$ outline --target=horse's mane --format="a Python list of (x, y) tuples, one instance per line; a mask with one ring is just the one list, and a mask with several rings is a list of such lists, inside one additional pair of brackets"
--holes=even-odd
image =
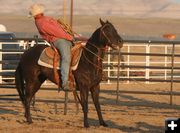
[(99, 29), (95, 29), (97, 30), (92, 34), (90, 38), (89, 37), (87, 44), (88, 42), (91, 43), (96, 43), (94, 44), (99, 43), (100, 39), (100, 28), (97, 28)]

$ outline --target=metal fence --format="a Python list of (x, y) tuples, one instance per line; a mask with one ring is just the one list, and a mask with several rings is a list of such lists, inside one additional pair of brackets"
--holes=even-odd
[[(153, 80), (167, 80), (171, 79), (171, 74), (172, 62), (174, 67), (173, 72), (174, 79), (180, 79), (180, 59), (179, 61), (180, 53), (180, 46), (178, 41), (149, 41), (145, 40), (141, 41), (135, 40), (127, 40), (121, 50), (121, 57), (123, 57), (123, 59), (121, 59), (121, 66), (119, 78), (126, 80), (127, 78), (127, 83), (131, 83), (132, 80), (128, 80), (129, 79), (135, 79), (143, 81), (142, 80), (144, 79), (149, 80), (149, 79)], [(118, 51), (112, 51), (109, 49), (107, 53), (107, 58), (104, 62), (105, 66), (106, 66), (104, 70), (109, 78), (108, 82), (106, 83), (113, 83), (111, 82), (117, 79), (117, 75), (118, 67), (117, 68), (118, 60)], [(147, 84), (150, 81), (146, 81)], [(172, 61), (173, 58), (173, 63)]]
[(37, 43), (40, 45), (42, 44), (49, 45), (49, 44), (41, 39), (36, 40), (36, 38), (18, 38), (14, 39), (1, 39), (0, 44), (0, 84), (10, 83), (14, 83), (14, 73), (20, 58), (24, 51), (33, 46)]
[[(180, 95), (179, 93), (173, 93), (173, 82), (180, 82), (180, 59), (179, 61), (180, 53), (180, 41), (173, 41), (165, 40), (161, 41), (139, 40), (125, 40), (124, 46), (121, 50), (121, 52), (108, 49), (106, 56), (103, 62), (104, 66), (104, 72), (108, 79), (107, 81), (103, 81), (102, 84), (106, 84), (117, 83), (117, 100), (118, 102), (119, 90), (119, 85), (120, 81), (124, 81), (128, 83), (139, 81), (145, 81), (146, 83), (153, 82), (170, 82), (171, 84), (170, 90), (168, 94), (162, 93), (162, 95), (170, 95), (170, 102), (172, 105), (172, 95)], [(44, 44), (49, 45), (41, 39), (35, 38), (19, 38), (15, 39), (12, 39), (8, 41), (0, 41), (0, 81), (1, 85), (6, 84), (10, 85), (14, 83), (14, 72), (16, 67), (19, 60), (17, 59), (13, 60), (3, 59), (3, 56), (7, 54), (15, 54), (20, 56), (26, 49), (32, 46), (37, 43), (40, 44)], [(19, 47), (15, 49), (2, 49), (3, 44), (14, 45), (18, 43)], [(9, 66), (14, 65), (13, 69), (7, 69), (2, 66), (5, 64)], [(42, 85), (46, 86), (53, 84), (47, 81)], [(138, 92), (144, 94), (146, 92)], [(137, 91), (133, 93), (138, 93)]]
[[(173, 53), (174, 76), (173, 74), (174, 79), (180, 79), (180, 59), (179, 61), (180, 53), (180, 42), (176, 41), (160, 41), (138, 40), (125, 40), (124, 46), (121, 50), (121, 64), (120, 74), (119, 77), (125, 79), (135, 78), (140, 80), (145, 79), (151, 79), (168, 80), (171, 78), (172, 58)], [(6, 80), (12, 80), (15, 78), (12, 76), (19, 60), (17, 58), (13, 59), (3, 58), (5, 55), (9, 55), (11, 54), (15, 56), (20, 56), (28, 48), (33, 46), (36, 42), (36, 40), (38, 44), (44, 44), (49, 45), (41, 39), (27, 38), (21, 38), (17, 39), (13, 39), (13, 43), (11, 38), (8, 43), (7, 40), (4, 42), (0, 42), (0, 83)], [(117, 68), (118, 60), (118, 51), (113, 51), (109, 48), (107, 52), (106, 56), (103, 62), (104, 64), (104, 72), (108, 78), (108, 81), (102, 83), (105, 84), (107, 83), (110, 84), (117, 80), (118, 66)], [(7, 45), (5, 44), (12, 45), (19, 45), (14, 49), (2, 49), (2, 45)], [(131, 80), (127, 80), (127, 83), (131, 83)], [(8, 66), (15, 66), (6, 68), (5, 65)], [(45, 85), (49, 85), (49, 82), (46, 82)], [(174, 52), (172, 51), (174, 46)], [(148, 83), (148, 81), (145, 82)]]

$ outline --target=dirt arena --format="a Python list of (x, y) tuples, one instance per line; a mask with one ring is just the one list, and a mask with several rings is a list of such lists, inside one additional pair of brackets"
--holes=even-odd
[[(90, 129), (83, 128), (83, 114), (80, 106), (79, 114), (76, 114), (76, 108), (73, 102), (73, 95), (69, 93), (70, 99), (68, 106), (68, 114), (64, 115), (63, 111), (64, 103), (58, 103), (36, 102), (35, 107), (31, 109), (32, 116), (34, 124), (29, 125), (25, 123), (24, 112), (23, 107), (20, 101), (8, 101), (0, 100), (0, 132), (3, 133), (52, 133), (56, 132), (63, 133), (63, 132), (68, 133), (102, 133), (100, 132), (107, 133), (111, 132), (114, 133), (128, 132), (141, 133), (160, 133), (164, 132), (164, 122), (166, 118), (176, 117), (174, 118), (180, 117), (180, 96), (173, 96), (173, 104), (171, 107), (169, 104), (169, 96), (155, 95), (133, 94), (128, 94), (123, 93), (119, 94), (119, 101), (116, 105), (116, 85), (111, 84), (111, 85), (101, 85), (100, 101), (104, 118), (106, 122), (109, 126), (105, 127), (99, 126), (99, 124), (97, 116), (91, 97), (89, 97), (89, 117)], [(120, 90), (132, 90), (160, 92), (168, 92), (171, 84), (165, 83), (152, 83), (148, 84), (140, 83), (132, 83), (130, 84), (124, 83), (120, 85)], [(48, 91), (40, 90), (37, 94), (37, 99), (59, 100), (63, 102), (64, 93), (62, 92), (58, 93), (57, 91)], [(15, 90), (7, 89), (0, 89), (0, 94), (14, 94), (17, 92)], [(174, 91), (179, 92), (178, 84), (174, 84)]]

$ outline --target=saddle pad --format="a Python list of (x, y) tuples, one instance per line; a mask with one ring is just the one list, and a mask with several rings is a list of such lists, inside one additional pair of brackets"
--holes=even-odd
[[(54, 56), (52, 55), (54, 55), (54, 51), (50, 50), (53, 48), (49, 47), (46, 47), (48, 48), (45, 48), (41, 54), (39, 59), (38, 60), (38, 64), (45, 67), (52, 68), (53, 68), (53, 60)], [(82, 48), (85, 46), (80, 43), (77, 44), (71, 49), (71, 68), (72, 70), (76, 70), (80, 59), (82, 52)], [(58, 65), (57, 69), (60, 69)], [(59, 57), (57, 61), (59, 62), (59, 58), (60, 59)], [(49, 50), (50, 52), (50, 53), (48, 52)]]
[[(38, 62), (39, 65), (42, 66), (50, 68), (53, 68), (53, 58), (49, 57), (46, 53), (46, 49), (44, 49), (41, 54), (39, 59)], [(57, 69), (60, 69), (58, 65)]]

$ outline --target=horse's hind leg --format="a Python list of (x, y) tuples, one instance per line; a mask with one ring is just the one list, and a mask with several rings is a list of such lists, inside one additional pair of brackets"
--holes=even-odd
[(99, 85), (95, 86), (97, 87), (91, 88), (90, 92), (91, 91), (92, 98), (97, 112), (100, 124), (101, 125), (106, 127), (107, 126), (108, 126), (104, 121), (102, 116), (101, 109), (99, 101), (99, 96), (100, 86)]
[(25, 108), (25, 115), (26, 119), (29, 124), (32, 123), (32, 117), (31, 119), (30, 109), (31, 101), (36, 92), (38, 91), (41, 85), (41, 83), (37, 81), (35, 82), (36, 81), (32, 82), (27, 82), (26, 85), (26, 93)]

